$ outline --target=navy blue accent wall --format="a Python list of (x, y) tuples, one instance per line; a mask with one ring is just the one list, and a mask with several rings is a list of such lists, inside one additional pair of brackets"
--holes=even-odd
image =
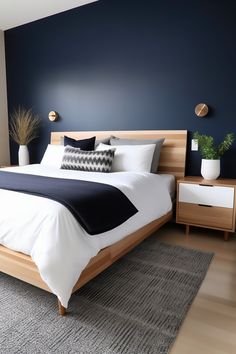
[[(231, 0), (150, 0), (146, 1), (128, 0), (100, 0), (100, 1), (6, 31), (5, 35), (6, 45), (8, 94), (9, 112), (19, 105), (30, 107), (43, 118), (43, 123), (39, 137), (30, 147), (32, 162), (39, 162), (49, 140), (51, 131), (82, 130), (188, 129), (190, 133), (197, 130), (203, 133), (212, 134), (218, 142), (229, 131), (236, 131), (236, 23), (235, 19), (236, 2)], [(235, 144), (233, 149), (226, 154), (222, 161), (222, 176), (236, 177)], [(200, 157), (198, 152), (191, 152), (188, 147), (187, 174), (200, 174)], [(205, 118), (197, 118), (194, 113), (195, 104), (205, 101), (211, 108), (210, 114)], [(57, 110), (61, 119), (55, 123), (50, 123), (47, 117), (49, 110)], [(16, 163), (18, 147), (12, 143), (11, 150), (12, 163)]]

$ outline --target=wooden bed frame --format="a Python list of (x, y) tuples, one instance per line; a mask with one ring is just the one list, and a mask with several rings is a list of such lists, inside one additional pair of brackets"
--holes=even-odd
[[(161, 152), (158, 173), (165, 173), (172, 174), (177, 178), (184, 177), (185, 173), (186, 148), (187, 142), (187, 131), (183, 130), (172, 131), (164, 130), (162, 131), (104, 131), (98, 132), (94, 131), (84, 132), (51, 132), (51, 144), (60, 144), (61, 137), (65, 135), (77, 139), (81, 139), (95, 136), (99, 139), (105, 138), (111, 135), (122, 138), (151, 139), (166, 137)], [(74, 287), (73, 292), (77, 290), (108, 267), (117, 260), (131, 250), (137, 245), (171, 219), (173, 213), (170, 212), (160, 218), (146, 225), (140, 229), (112, 245), (102, 250), (94, 257), (90, 261), (78, 280)], [(52, 292), (41, 278), (37, 267), (30, 257), (21, 253), (13, 251), (0, 245), (0, 271), (33, 285), (50, 292)], [(59, 312), (60, 315), (64, 315), (66, 310), (58, 300)]]

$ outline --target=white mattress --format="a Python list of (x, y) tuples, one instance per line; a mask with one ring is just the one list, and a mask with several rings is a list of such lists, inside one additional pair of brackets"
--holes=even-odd
[(175, 177), (173, 175), (167, 174), (162, 174), (158, 175), (163, 179), (163, 181), (166, 185), (170, 194), (172, 201), (175, 199), (175, 195), (176, 187)]
[(0, 244), (17, 251), (30, 255), (37, 266), (42, 278), (52, 291), (60, 300), (63, 306), (66, 308), (74, 285), (91, 258), (97, 254), (101, 249), (114, 243), (152, 221), (162, 216), (171, 210), (172, 205), (166, 177), (148, 173), (133, 173), (127, 172), (105, 173), (97, 173), (62, 170), (39, 165), (28, 165), (28, 166), (4, 169), (4, 171), (11, 171), (17, 173), (24, 173), (63, 178), (87, 180), (110, 184), (118, 188), (126, 195), (139, 211), (123, 224), (108, 232), (93, 236), (87, 234), (70, 212), (62, 205), (49, 199), (0, 189)]

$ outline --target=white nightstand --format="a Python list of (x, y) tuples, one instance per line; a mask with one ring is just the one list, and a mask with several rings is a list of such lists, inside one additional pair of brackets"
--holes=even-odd
[(186, 177), (177, 181), (177, 196), (176, 219), (176, 223), (186, 224), (186, 233), (189, 234), (189, 225), (216, 229), (224, 231), (224, 239), (228, 241), (229, 232), (235, 232), (235, 220), (236, 180), (232, 179), (204, 180), (202, 177)]

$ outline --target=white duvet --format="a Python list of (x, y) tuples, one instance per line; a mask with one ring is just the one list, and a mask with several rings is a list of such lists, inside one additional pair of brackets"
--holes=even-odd
[(0, 244), (17, 251), (30, 255), (37, 266), (42, 278), (51, 290), (59, 299), (64, 307), (68, 307), (68, 302), (74, 285), (91, 258), (97, 254), (101, 249), (114, 243), (148, 223), (166, 214), (172, 207), (171, 199), (166, 185), (160, 176), (148, 173), (117, 172), (113, 173), (97, 173), (62, 170), (39, 165), (28, 165), (28, 166), (4, 169), (6, 171), (34, 174), (59, 178), (78, 179), (106, 183), (118, 187), (140, 211), (123, 224), (110, 231), (94, 236), (87, 234), (67, 208), (57, 202), (44, 198), (0, 189)]

